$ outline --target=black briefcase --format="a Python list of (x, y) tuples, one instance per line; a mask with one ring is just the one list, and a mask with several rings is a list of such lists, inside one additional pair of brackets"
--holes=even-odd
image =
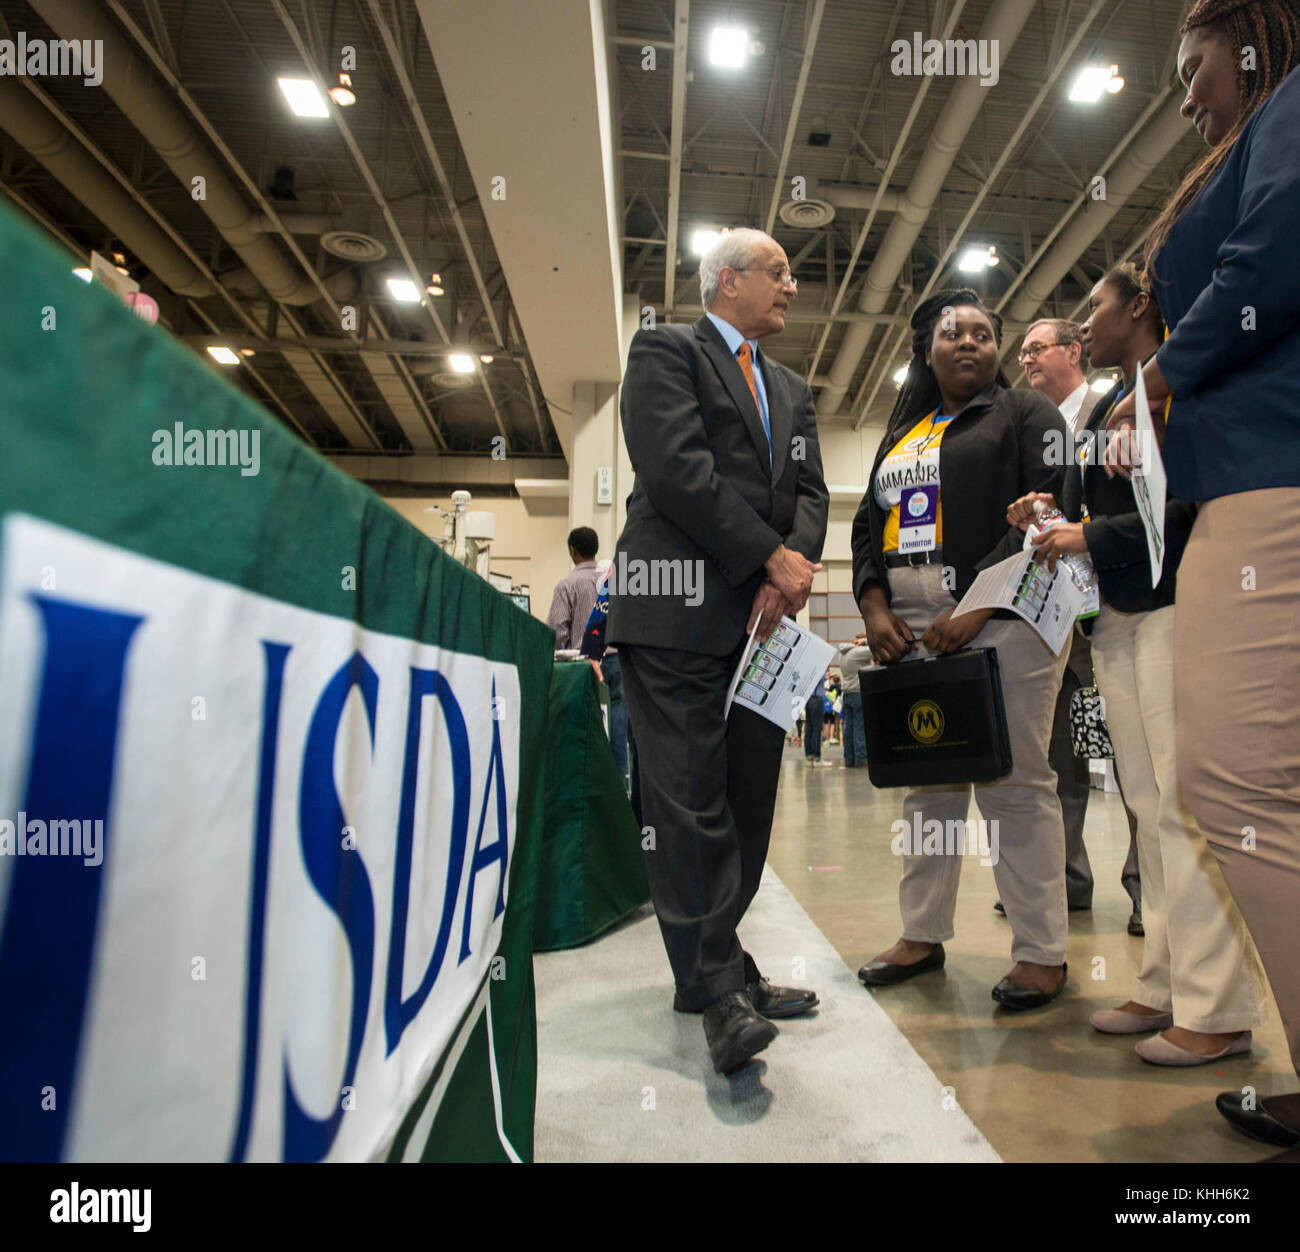
[(990, 782), (1009, 774), (1013, 765), (996, 649), (981, 648), (860, 670), (860, 675), (869, 775), (875, 787), (889, 787)]

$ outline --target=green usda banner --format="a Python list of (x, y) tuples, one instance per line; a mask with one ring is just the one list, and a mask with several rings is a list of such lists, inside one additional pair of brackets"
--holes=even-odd
[(332, 468), (163, 333), (140, 322), (105, 289), (80, 283), (63, 254), (0, 209), (0, 782), (0, 1159), (81, 1161), (530, 1160), (536, 1068), (531, 942), (544, 784), (542, 760), (552, 644), (548, 631), (434, 546), (371, 493)]

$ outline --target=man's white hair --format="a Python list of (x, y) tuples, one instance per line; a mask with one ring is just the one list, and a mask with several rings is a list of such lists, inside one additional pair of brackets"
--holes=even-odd
[(719, 286), (719, 275), (722, 268), (746, 269), (754, 259), (759, 249), (765, 244), (774, 242), (768, 234), (753, 228), (736, 228), (721, 236), (718, 242), (702, 257), (699, 268), (699, 276), (702, 304), (707, 310), (716, 298)]

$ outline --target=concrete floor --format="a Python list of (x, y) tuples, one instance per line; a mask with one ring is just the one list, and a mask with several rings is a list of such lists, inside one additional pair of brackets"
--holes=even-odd
[[(996, 1007), (990, 989), (1011, 968), (1009, 926), (992, 908), (997, 897), (991, 869), (968, 857), (958, 897), (957, 936), (946, 946), (946, 968), (899, 986), (870, 992), (943, 1084), (953, 1086), (961, 1107), (998, 1153), (1007, 1161), (1257, 1161), (1276, 1150), (1237, 1135), (1213, 1109), (1216, 1093), (1253, 1084), (1260, 1097), (1296, 1089), (1280, 1022), (1271, 996), (1252, 1053), (1203, 1067), (1172, 1069), (1147, 1065), (1132, 1052), (1133, 1038), (1100, 1035), (1087, 1022), (1092, 1011), (1128, 1000), (1143, 941), (1125, 933), (1131, 905), (1119, 882), (1129, 833), (1118, 795), (1092, 791), (1084, 834), (1096, 881), (1093, 910), (1070, 914), (1069, 985), (1048, 1008), (1014, 1015)], [(800, 747), (786, 747), (768, 863), (853, 971), (893, 943), (900, 933), (897, 891), (902, 862), (890, 852), (890, 823), (901, 815), (902, 791), (876, 791), (864, 770), (843, 770), (839, 746), (823, 746), (823, 755), (835, 768), (805, 768)]]

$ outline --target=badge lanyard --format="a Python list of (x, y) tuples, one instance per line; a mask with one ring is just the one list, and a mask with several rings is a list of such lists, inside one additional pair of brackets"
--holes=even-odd
[[(904, 488), (900, 493), (899, 512), (898, 553), (902, 554), (933, 551), (937, 545), (937, 519), (939, 500), (939, 483)], [(940, 411), (941, 406), (930, 415), (931, 431), (913, 454), (919, 467), (922, 457), (943, 434), (943, 428), (935, 430), (934, 425)]]

